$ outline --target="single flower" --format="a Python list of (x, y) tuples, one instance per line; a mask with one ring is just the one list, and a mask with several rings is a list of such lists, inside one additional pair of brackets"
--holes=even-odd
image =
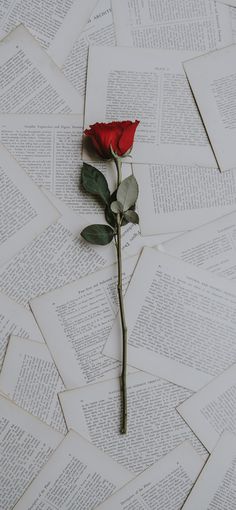
[(140, 121), (135, 120), (135, 122), (129, 121), (118, 121), (107, 123), (96, 123), (90, 126), (90, 129), (86, 129), (83, 133), (91, 139), (94, 147), (99, 156), (103, 159), (109, 159), (113, 157), (112, 151), (119, 157), (123, 157), (127, 155), (132, 149), (135, 133)]

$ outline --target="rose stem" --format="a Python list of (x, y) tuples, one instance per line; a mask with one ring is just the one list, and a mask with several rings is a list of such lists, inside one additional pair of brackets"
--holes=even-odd
[[(126, 323), (123, 296), (122, 269), (122, 250), (121, 231), (121, 227), (122, 219), (120, 214), (117, 214), (117, 239), (116, 246), (117, 250), (118, 270), (118, 280), (117, 289), (119, 301), (119, 306), (121, 322), (122, 330), (122, 371), (120, 380), (121, 382), (121, 387), (122, 409), (123, 410), (122, 415), (121, 434), (127, 434), (127, 368), (127, 327)], [(117, 179), (117, 189), (120, 184), (122, 179), (121, 170), (122, 164), (120, 159), (115, 158), (115, 162), (117, 169), (118, 178)]]

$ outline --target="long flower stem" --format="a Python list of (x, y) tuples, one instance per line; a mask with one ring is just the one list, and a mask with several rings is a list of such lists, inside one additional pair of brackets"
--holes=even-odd
[[(122, 250), (121, 231), (121, 227), (122, 219), (120, 214), (117, 214), (117, 239), (116, 246), (117, 250), (118, 272), (118, 281), (117, 288), (119, 303), (120, 316), (121, 320), (122, 332), (122, 359), (121, 386), (122, 412), (121, 434), (127, 434), (127, 416), (128, 412), (127, 405), (127, 327), (126, 323), (124, 306), (123, 295), (122, 268)], [(118, 175), (117, 182), (117, 188), (121, 182), (122, 178), (121, 171), (121, 162), (119, 159), (115, 159), (117, 170)]]

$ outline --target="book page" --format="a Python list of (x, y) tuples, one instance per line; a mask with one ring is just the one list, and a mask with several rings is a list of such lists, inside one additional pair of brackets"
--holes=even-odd
[(59, 213), (18, 164), (18, 163), (0, 143), (0, 267), (18, 252), (28, 243), (59, 217)]
[(118, 45), (142, 47), (184, 50), (190, 50), (200, 54), (213, 50), (231, 43), (232, 32), (231, 32), (229, 12), (226, 6), (221, 5), (213, 0), (202, 0), (197, 2), (194, 0), (160, 0), (156, 2), (149, 0), (142, 1), (138, 0), (129, 1), (125, 0), (116, 1), (112, 0), (112, 5)]
[(5, 114), (1, 116), (0, 123), (0, 140), (35, 182), (38, 186), (42, 186), (56, 195), (59, 199), (64, 201), (69, 207), (79, 214), (89, 215), (96, 214), (103, 214), (101, 204), (92, 197), (84, 192), (80, 184), (82, 163), (81, 151), (82, 147), (83, 119), (82, 115), (10, 115)]
[(1, 472), (0, 501), (0, 506), (1, 510), (12, 510), (14, 506), (23, 494), (26, 489), (40, 471), (62, 439), (63, 435), (49, 427), (11, 402), (0, 394), (0, 434), (1, 464), (3, 468)]
[(76, 389), (62, 392), (59, 396), (68, 428), (74, 429), (93, 444), (108, 454), (115, 460), (135, 474), (139, 474), (183, 442), (188, 439), (200, 454), (206, 456), (206, 451), (176, 410), (176, 406), (183, 402), (191, 394), (189, 390), (140, 371), (135, 374), (130, 374), (127, 379), (128, 401), (128, 431), (125, 436), (120, 434), (120, 415), (121, 411), (120, 392), (120, 382), (118, 378)]
[(83, 102), (81, 96), (68, 81), (52, 60), (30, 33), (21, 25), (20, 25), (0, 42), (0, 71), (1, 75), (0, 110), (1, 113), (41, 114), (46, 113), (83, 113)]
[[(128, 361), (131, 366), (147, 371), (194, 391), (196, 391), (229, 366), (236, 360), (236, 347), (235, 343), (236, 325), (235, 319), (236, 303), (236, 290), (234, 284), (206, 271), (201, 270), (175, 258), (149, 248), (145, 248), (138, 262), (125, 299), (127, 316), (127, 325), (129, 333), (128, 346)], [(120, 325), (116, 319), (104, 350), (104, 354), (120, 359), (121, 353), (120, 343), (116, 340), (121, 336)]]
[(229, 8), (231, 20), (232, 29), (233, 43), (235, 43), (236, 41), (236, 7), (236, 1), (235, 3), (235, 7), (231, 7)]
[(224, 430), (227, 430), (236, 433), (235, 409), (236, 397), (236, 365), (234, 364), (217, 377), (178, 407), (178, 411), (210, 453), (212, 451)]
[[(37, 184), (53, 194), (81, 217), (90, 215), (97, 222), (97, 215), (104, 221), (104, 210), (102, 202), (82, 190), (81, 181), (82, 155), (83, 115), (63, 114), (28, 114), (2, 114), (0, 120), (0, 140), (9, 151), (17, 160), (23, 168)], [(116, 188), (116, 172), (115, 164), (111, 161), (104, 161), (100, 159), (93, 163), (106, 177), (111, 193)], [(131, 165), (125, 164), (123, 168), (124, 177), (132, 173)], [(57, 202), (56, 208), (60, 209), (60, 203)], [(54, 199), (49, 196), (50, 201)]]
[(4, 357), (5, 352), (9, 338), (11, 334), (26, 338), (31, 338), (36, 341), (41, 342), (45, 342), (35, 320), (33, 314), (22, 306), (14, 302), (6, 296), (0, 292), (0, 367), (1, 367)]
[(134, 169), (134, 173), (139, 185), (139, 195), (137, 204), (140, 218), (140, 227), (143, 235), (147, 235), (170, 232), (178, 232), (181, 230), (189, 230), (223, 215), (236, 209), (236, 172), (227, 172), (222, 175), (217, 168), (210, 168), (195, 166), (186, 166), (159, 164), (153, 165), (133, 165)]
[(236, 436), (231, 433), (225, 432), (222, 436), (215, 449), (208, 460), (186, 502), (183, 507), (183, 510), (235, 510), (236, 476)]
[(111, 0), (99, 0), (85, 28), (75, 42), (62, 67), (62, 70), (66, 77), (79, 92), (83, 98), (85, 95), (87, 71), (88, 51), (90, 45), (94, 45), (115, 46), (116, 41), (115, 38), (115, 32), (111, 4)]
[[(137, 163), (154, 164), (158, 161), (169, 164), (184, 165), (199, 165), (215, 167), (216, 163), (182, 66), (182, 61), (190, 57), (190, 53), (182, 51), (154, 50), (119, 47), (103, 47), (91, 46), (89, 52), (85, 115), (85, 128), (96, 122), (107, 122), (126, 119), (133, 120), (137, 119), (141, 122), (137, 129), (132, 154), (132, 162)], [(83, 156), (85, 160), (94, 158), (92, 151), (88, 151), (85, 143)]]
[(229, 5), (229, 6), (233, 6), (236, 7), (236, 0), (217, 0), (218, 2)]
[(14, 510), (41, 510), (45, 509), (62, 510), (72, 509), (81, 510), (90, 510), (95, 508), (115, 491), (132, 479), (132, 474), (126, 469), (121, 467), (108, 456), (94, 447), (74, 431), (70, 431), (66, 437), (61, 443), (48, 462), (34, 481), (16, 506)]
[(236, 73), (234, 73), (234, 64), (236, 56), (236, 45), (231, 45), (224, 48), (188, 61), (184, 63), (184, 68), (196, 101), (205, 126), (216, 158), (221, 171), (224, 171), (236, 169), (236, 159), (234, 147), (236, 130), (236, 108), (234, 104), (234, 99), (236, 87)]
[(87, 21), (91, 12), (95, 5), (96, 0), (68, 0), (43, 0), (43, 5), (35, 0), (25, 1), (19, 0), (5, 0), (1, 7), (0, 32), (0, 38), (4, 37), (14, 28), (21, 23), (30, 31), (44, 49), (46, 49), (53, 59), (58, 65), (62, 64), (72, 45), (75, 39)]
[(13, 300), (26, 306), (30, 300), (39, 295), (45, 293), (74, 281), (81, 277), (93, 272), (111, 263), (109, 259), (111, 252), (108, 247), (94, 246), (84, 241), (80, 235), (81, 231), (85, 225), (78, 215), (69, 212), (63, 216), (60, 220), (52, 224), (46, 229), (7, 263), (0, 268), (0, 290), (12, 298)]
[(179, 446), (132, 481), (127, 484), (97, 508), (100, 510), (147, 510), (147, 508), (151, 510), (180, 510), (200, 471), (204, 463), (189, 442), (184, 442)]
[[(118, 310), (117, 291), (117, 263), (105, 269), (98, 271), (62, 288), (36, 298), (30, 302), (31, 308), (41, 329), (66, 387), (71, 388), (96, 382), (102, 379), (107, 379), (120, 375), (120, 363), (105, 356), (101, 352), (109, 335)], [(127, 287), (137, 263), (137, 256), (123, 260), (123, 279), (124, 291)]]
[(11, 400), (26, 411), (35, 416), (59, 432), (66, 434), (67, 430), (57, 394), (65, 389), (62, 381), (48, 349), (46, 345), (41, 343), (11, 335), (6, 352), (0, 376), (0, 392), (7, 396)]
[(236, 213), (233, 212), (190, 232), (184, 234), (172, 240), (167, 241), (159, 247), (162, 251), (179, 258), (188, 263), (203, 269), (216, 273), (225, 278), (234, 280), (236, 277), (236, 265), (235, 261), (236, 253)]

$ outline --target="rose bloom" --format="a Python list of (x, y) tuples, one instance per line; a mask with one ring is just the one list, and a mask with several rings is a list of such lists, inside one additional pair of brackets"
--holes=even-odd
[(96, 123), (90, 126), (90, 129), (86, 129), (83, 133), (91, 139), (94, 147), (99, 156), (104, 159), (110, 159), (112, 156), (111, 147), (116, 156), (123, 157), (128, 154), (131, 150), (133, 145), (135, 133), (138, 125), (139, 125), (139, 121), (135, 119), (135, 122), (129, 121), (116, 121), (108, 123)]

